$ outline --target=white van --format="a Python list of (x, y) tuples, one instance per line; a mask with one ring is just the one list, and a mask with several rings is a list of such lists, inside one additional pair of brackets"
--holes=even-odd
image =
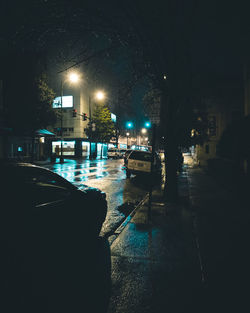
[[(125, 165), (126, 171), (126, 178), (130, 178), (131, 174), (140, 175), (150, 174), (151, 172), (151, 159), (152, 153), (148, 151), (133, 150), (128, 156), (127, 161)], [(154, 176), (161, 176), (161, 160), (158, 154), (156, 152), (155, 154), (153, 168), (153, 172)]]

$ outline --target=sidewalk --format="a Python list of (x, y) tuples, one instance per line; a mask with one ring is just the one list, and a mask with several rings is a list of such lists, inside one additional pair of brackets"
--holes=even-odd
[[(152, 213), (152, 221), (148, 223), (147, 213), (148, 209), (147, 204), (140, 208), (119, 236), (113, 243), (111, 247), (112, 261), (112, 295), (108, 313), (149, 313), (172, 312), (187, 312), (187, 307), (192, 308), (196, 306), (195, 298), (201, 285), (201, 275), (200, 266), (193, 234), (193, 223), (192, 214), (185, 202), (177, 206), (173, 204), (165, 206), (161, 199), (161, 192), (156, 190), (153, 194)], [(186, 200), (188, 194), (186, 173), (184, 172), (181, 176), (180, 190), (182, 199)]]
[[(172, 313), (181, 312), (227, 312), (231, 309), (236, 312), (242, 312), (248, 290), (244, 283), (248, 283), (249, 249), (248, 245), (249, 231), (249, 215), (240, 202), (234, 199), (232, 194), (225, 190), (199, 168), (192, 166), (192, 160), (188, 158), (188, 164), (179, 178), (180, 203), (176, 205), (172, 204), (164, 204), (161, 200), (161, 192), (155, 191), (153, 195), (152, 214), (152, 220), (148, 224), (147, 213), (147, 205), (142, 206), (137, 212), (111, 246), (112, 262), (112, 294), (108, 313), (159, 313), (168, 312)], [(236, 214), (240, 208), (242, 214)]]
[(250, 266), (250, 251), (249, 246), (250, 232), (249, 195), (245, 193), (240, 193), (232, 186), (224, 185), (219, 181), (215, 181), (213, 177), (206, 174), (200, 168), (190, 168), (188, 171), (189, 193), (191, 205), (194, 213), (195, 225), (195, 230), (199, 243), (199, 249), (204, 275), (203, 302), (206, 308), (206, 312), (249, 312), (250, 308), (249, 300)]

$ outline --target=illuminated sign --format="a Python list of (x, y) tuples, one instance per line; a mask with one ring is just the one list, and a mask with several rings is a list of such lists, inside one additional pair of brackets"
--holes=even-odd
[[(63, 96), (62, 99), (62, 107), (64, 108), (68, 108), (73, 107), (73, 96), (71, 95), (69, 96)], [(61, 97), (56, 97), (53, 101), (53, 108), (61, 108)]]
[(116, 122), (116, 115), (112, 113), (111, 114), (111, 120), (114, 122)]

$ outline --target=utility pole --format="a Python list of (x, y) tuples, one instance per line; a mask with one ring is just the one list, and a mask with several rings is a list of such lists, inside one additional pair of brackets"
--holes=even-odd
[(155, 151), (156, 133), (156, 125), (154, 122), (152, 129), (152, 146), (151, 163), (151, 172), (150, 174), (151, 176), (149, 190), (148, 208), (148, 223), (151, 222), (151, 210), (152, 198), (153, 180), (153, 170), (155, 155)]
[(63, 81), (61, 80), (61, 106), (60, 105), (61, 109), (60, 111), (61, 113), (60, 123), (61, 133), (61, 144), (60, 163), (63, 163), (64, 162), (63, 155)]
[[(91, 103), (91, 98), (89, 95), (89, 102), (88, 100), (89, 104), (88, 102), (89, 106), (89, 119), (91, 126), (91, 136), (89, 137), (92, 137), (92, 118)], [(89, 154), (89, 159), (92, 159), (92, 155), (90, 154), (92, 154), (91, 147), (91, 138), (89, 138), (90, 151)]]

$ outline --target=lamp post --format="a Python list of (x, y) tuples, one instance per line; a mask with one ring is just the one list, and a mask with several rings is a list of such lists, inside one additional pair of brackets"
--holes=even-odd
[[(142, 128), (141, 131), (141, 132), (144, 136), (147, 132), (147, 129), (146, 128)], [(142, 150), (140, 149), (141, 143), (143, 140), (142, 141), (140, 134), (139, 137), (139, 150)]]
[(60, 163), (64, 163), (63, 152), (63, 89), (65, 82), (69, 81), (73, 83), (77, 83), (79, 79), (79, 75), (76, 73), (71, 73), (64, 81), (62, 78), (61, 83), (61, 90), (60, 95), (61, 99), (60, 104), (60, 109), (61, 115), (60, 119), (61, 137), (61, 148), (60, 159)]
[[(153, 174), (153, 169), (155, 156), (155, 152), (156, 134), (156, 124), (153, 124), (152, 129), (152, 144), (151, 161), (151, 178)], [(152, 183), (152, 179), (150, 182), (149, 191), (148, 208), (148, 213), (147, 215), (148, 219), (148, 223), (152, 222), (151, 221), (151, 212), (152, 194), (152, 190), (153, 188)], [(150, 125), (149, 128), (151, 125), (150, 123)]]
[[(133, 126), (134, 128), (133, 122), (129, 121), (127, 121), (125, 125), (125, 128), (128, 129), (133, 129)], [(127, 134), (127, 147), (128, 145), (128, 136), (130, 135), (127, 131), (126, 136)], [(132, 142), (130, 142), (130, 146), (131, 144)], [(132, 141), (132, 139), (130, 140)]]
[(128, 138), (130, 134), (129, 133), (129, 132), (126, 133), (127, 139), (127, 150), (128, 148)]
[[(90, 100), (92, 100), (90, 94), (89, 97), (89, 119), (91, 130), (91, 135), (90, 137), (92, 137), (92, 132), (95, 131), (95, 125), (96, 124), (92, 123), (92, 110), (91, 105), (92, 101)], [(106, 97), (104, 92), (102, 91), (96, 91), (94, 97), (96, 99), (99, 101), (101, 101), (105, 99)], [(89, 158), (92, 159), (91, 146), (91, 138), (89, 140), (90, 147)]]

